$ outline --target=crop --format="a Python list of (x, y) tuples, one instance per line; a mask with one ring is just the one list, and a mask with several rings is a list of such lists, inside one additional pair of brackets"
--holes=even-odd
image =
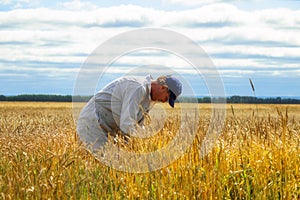
[[(210, 122), (211, 104), (200, 104), (199, 123), (194, 142), (184, 155), (167, 167), (148, 173), (128, 173), (115, 170), (104, 165), (96, 159), (81, 146), (76, 137), (76, 128), (72, 116), (72, 105), (68, 103), (59, 103), (1, 102), (0, 110), (0, 199), (300, 199), (300, 105), (249, 105), (237, 104), (227, 105), (227, 114), (223, 130), (211, 152), (204, 156), (198, 153)], [(172, 139), (175, 130), (179, 128), (178, 110), (165, 107), (174, 117), (166, 119), (163, 129), (149, 142), (135, 140), (130, 147), (135, 150), (155, 149), (159, 148)]]

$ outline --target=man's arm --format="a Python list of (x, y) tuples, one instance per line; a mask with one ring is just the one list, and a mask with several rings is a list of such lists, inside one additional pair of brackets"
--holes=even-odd
[(146, 92), (143, 86), (142, 85), (134, 88), (127, 88), (127, 90), (123, 98), (121, 110), (120, 119), (120, 128), (123, 133), (132, 135), (136, 130), (138, 121), (138, 113), (140, 109), (140, 104), (141, 102), (145, 96)]

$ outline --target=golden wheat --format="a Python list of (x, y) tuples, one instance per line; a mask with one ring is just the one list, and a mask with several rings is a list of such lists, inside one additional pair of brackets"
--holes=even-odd
[[(227, 105), (227, 115), (223, 130), (211, 152), (204, 156), (198, 153), (202, 142), (210, 123), (211, 105), (207, 104), (198, 105), (200, 109), (198, 130), (193, 144), (183, 156), (167, 167), (153, 172), (145, 173), (128, 173), (117, 171), (103, 165), (80, 146), (76, 141), (76, 130), (72, 115), (71, 103), (56, 103), (0, 102), (0, 199), (300, 199), (300, 115), (300, 105), (245, 105), (239, 104)], [(138, 151), (138, 147), (142, 149), (151, 149), (159, 148), (172, 139), (174, 131), (178, 129), (179, 119), (175, 117), (166, 121), (164, 129), (151, 139), (151, 145), (144, 141), (135, 140), (132, 148)]]

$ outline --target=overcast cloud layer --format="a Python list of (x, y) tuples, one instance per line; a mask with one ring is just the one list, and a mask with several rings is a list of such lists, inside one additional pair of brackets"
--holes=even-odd
[[(41, 1), (32, 1), (0, 0), (2, 7), (0, 14), (0, 94), (8, 95), (12, 94), (39, 93), (72, 94), (72, 88), (80, 67), (90, 53), (99, 45), (110, 38), (125, 31), (148, 27), (170, 29), (186, 36), (199, 44), (208, 54), (219, 71), (228, 95), (252, 95), (248, 79), (252, 79), (256, 87), (258, 96), (299, 96), (300, 70), (300, 1), (298, 7), (289, 7), (289, 1), (279, 4), (275, 1), (276, 7), (271, 7), (273, 1), (269, 1), (269, 7), (255, 9), (255, 1), (248, 1), (249, 10), (233, 1), (221, 1), (205, 0), (200, 4), (195, 1), (171, 0), (154, 1), (153, 6), (148, 4), (122, 5), (118, 4), (105, 6), (92, 2), (83, 1), (59, 2), (47, 5)], [(163, 56), (158, 52), (128, 54), (115, 65), (134, 66), (140, 66), (146, 63), (174, 67), (192, 80), (194, 71), (184, 70), (187, 64), (167, 55)], [(116, 70), (112, 70), (112, 77), (116, 77), (123, 72)], [(198, 95), (203, 95), (200, 89), (196, 89), (201, 85), (194, 85)], [(167, 8), (169, 4), (173, 9)]]

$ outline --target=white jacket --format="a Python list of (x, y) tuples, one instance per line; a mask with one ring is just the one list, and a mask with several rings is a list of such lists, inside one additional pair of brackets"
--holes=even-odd
[(105, 131), (110, 132), (115, 132), (121, 130), (123, 134), (128, 134), (133, 133), (136, 129), (139, 124), (141, 127), (144, 119), (144, 114), (149, 112), (151, 102), (151, 98), (150, 94), (152, 77), (149, 75), (145, 77), (138, 77), (128, 76), (122, 77), (110, 83), (101, 90), (96, 94), (94, 99), (96, 116), (100, 125)]

